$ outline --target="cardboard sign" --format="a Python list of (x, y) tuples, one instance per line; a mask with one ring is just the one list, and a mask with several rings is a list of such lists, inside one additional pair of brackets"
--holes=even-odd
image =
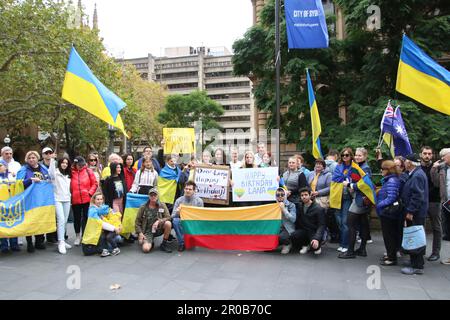
[(233, 202), (246, 202), (269, 201), (275, 201), (275, 194), (279, 184), (277, 179), (278, 175), (278, 167), (269, 167), (267, 168), (260, 168), (250, 169), (244, 168), (232, 170), (233, 184)]
[(164, 148), (164, 154), (177, 154), (182, 153), (184, 154), (195, 153), (195, 132), (194, 128), (163, 128), (163, 137), (165, 141)]
[(229, 186), (230, 170), (228, 166), (223, 166), (197, 165), (195, 168), (194, 177), (194, 181), (196, 184), (196, 194), (203, 199), (205, 203), (221, 204), (225, 205), (229, 205)]

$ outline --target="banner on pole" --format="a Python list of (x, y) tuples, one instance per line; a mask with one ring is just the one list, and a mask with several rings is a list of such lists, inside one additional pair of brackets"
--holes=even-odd
[(323, 6), (321, 0), (285, 0), (285, 12), (288, 43), (289, 49), (302, 49), (327, 48), (329, 44), (329, 38)]

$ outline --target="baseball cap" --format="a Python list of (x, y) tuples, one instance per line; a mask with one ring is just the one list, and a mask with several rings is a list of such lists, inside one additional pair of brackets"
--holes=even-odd
[(412, 153), (414, 154), (410, 154), (405, 157), (406, 160), (409, 160), (413, 162), (420, 162), (420, 157), (416, 154)]
[(44, 154), (47, 152), (52, 152), (53, 154), (53, 149), (49, 147), (45, 147), (42, 151), (43, 155)]
[(74, 164), (82, 166), (86, 164), (86, 163), (85, 159), (81, 156), (77, 156), (76, 158), (75, 156), (74, 163)]
[(149, 195), (153, 193), (154, 194), (158, 195), (159, 194), (157, 188), (151, 188), (149, 191)]

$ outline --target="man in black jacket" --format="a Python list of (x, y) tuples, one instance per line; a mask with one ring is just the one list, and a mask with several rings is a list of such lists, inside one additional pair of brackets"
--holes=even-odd
[[(405, 223), (409, 226), (424, 226), (428, 210), (429, 195), (428, 182), (427, 176), (421, 167), (419, 157), (415, 154), (406, 156), (405, 167), (408, 172), (409, 177), (402, 189), (401, 196), (404, 206)], [(410, 253), (411, 267), (406, 267), (401, 270), (402, 273), (407, 275), (420, 274), (424, 274), (424, 264), (425, 246), (419, 250)]]
[(325, 209), (319, 206), (316, 202), (311, 199), (311, 190), (305, 187), (300, 189), (299, 192), (301, 200), (297, 212), (297, 216), (295, 225), (296, 229), (291, 236), (293, 245), (297, 247), (301, 247), (300, 254), (306, 254), (310, 248), (317, 255), (321, 253), (321, 249), (320, 244), (322, 240), (326, 225)]

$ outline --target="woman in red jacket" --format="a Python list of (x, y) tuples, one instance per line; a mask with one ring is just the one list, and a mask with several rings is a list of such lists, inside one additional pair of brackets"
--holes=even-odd
[(83, 157), (79, 156), (74, 159), (71, 173), (72, 177), (70, 186), (72, 198), (72, 208), (74, 216), (74, 226), (76, 237), (74, 245), (79, 246), (81, 242), (80, 226), (83, 233), (87, 222), (90, 200), (92, 195), (97, 191), (98, 185), (95, 175), (91, 169), (87, 168), (85, 160)]
[(133, 168), (134, 161), (134, 157), (130, 154), (127, 154), (123, 156), (124, 170), (124, 172), (123, 172), (126, 185), (126, 192), (129, 192), (133, 184), (137, 168)]

